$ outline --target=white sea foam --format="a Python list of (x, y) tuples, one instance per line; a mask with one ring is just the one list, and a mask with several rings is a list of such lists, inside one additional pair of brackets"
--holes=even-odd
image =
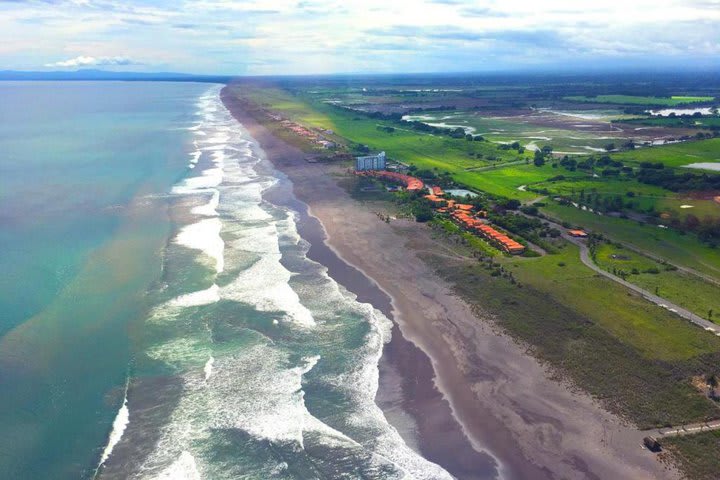
[(204, 379), (207, 381), (210, 377), (212, 375), (214, 359), (211, 355), (205, 365), (203, 369), (204, 375)]
[(199, 206), (194, 207), (191, 211), (192, 213), (197, 215), (212, 216), (217, 216), (217, 208), (219, 204), (219, 191), (215, 189), (211, 189), (212, 194), (211, 198), (207, 204)]
[(215, 266), (216, 272), (221, 273), (224, 269), (224, 260), (223, 256), (224, 242), (220, 236), (220, 232), (222, 228), (222, 222), (217, 218), (207, 218), (196, 223), (184, 226), (179, 232), (175, 239), (177, 243), (192, 249), (200, 250), (215, 261)]
[[(207, 136), (198, 141), (199, 148), (208, 153), (220, 176), (201, 174), (221, 180), (213, 186), (208, 179), (184, 181), (174, 189), (174, 194), (213, 194), (208, 204), (193, 208), (193, 213), (210, 217), (182, 228), (174, 241), (205, 253), (228, 270), (221, 286), (180, 296), (157, 308), (149, 321), (155, 330), (167, 325), (167, 336), (147, 350), (147, 355), (175, 367), (183, 383), (183, 394), (161, 430), (157, 444), (140, 469), (158, 480), (208, 478), (232, 478), (226, 463), (217, 461), (218, 452), (212, 449), (211, 437), (221, 431), (241, 431), (264, 442), (298, 450), (322, 445), (325, 452), (337, 447), (342, 455), (356, 455), (359, 462), (370, 462), (370, 468), (383, 473), (391, 465), (402, 478), (450, 480), (448, 473), (411, 450), (388, 422), (374, 401), (378, 383), (377, 363), (385, 342), (389, 340), (392, 323), (369, 305), (360, 303), (327, 275), (327, 269), (305, 258), (308, 245), (298, 236), (294, 214), (263, 202), (262, 192), (278, 180), (261, 174), (247, 140), (240, 140), (234, 119), (221, 107), (215, 90), (197, 103)], [(232, 345), (232, 335), (226, 335), (222, 343), (214, 343), (207, 315), (196, 315), (190, 308), (220, 299), (240, 302), (272, 315), (273, 333), (257, 330), (242, 339), (242, 346)], [(306, 407), (304, 385), (308, 380), (335, 386), (348, 400), (347, 411), (330, 426), (312, 415)], [(363, 344), (352, 341), (342, 353), (348, 364), (345, 372), (326, 373), (322, 361), (323, 349), (338, 348), (358, 327), (368, 328)], [(251, 473), (254, 478), (271, 478), (287, 469), (287, 462), (279, 460)], [(235, 319), (234, 327), (253, 330), (253, 324), (243, 325), (244, 319)], [(294, 337), (303, 335), (301, 359)], [(301, 264), (302, 276), (291, 271)]]
[(188, 307), (206, 305), (214, 303), (220, 300), (219, 292), (219, 288), (215, 283), (207, 289), (179, 296), (169, 302), (170, 305), (174, 307)]
[(165, 470), (153, 479), (156, 480), (199, 480), (202, 478), (198, 469), (196, 461), (192, 454), (187, 451), (183, 451), (177, 460), (173, 463)]
[(191, 157), (190, 163), (193, 165), (197, 164), (199, 160), (202, 155), (202, 151), (201, 150), (197, 150), (195, 151), (190, 153), (190, 157)]
[(129, 378), (126, 383), (122, 405), (119, 410), (113, 422), (112, 429), (108, 439), (108, 442), (103, 451), (100, 461), (95, 470), (95, 477), (110, 457), (115, 447), (121, 439), (129, 423), (128, 393), (129, 385)]
[(283, 313), (283, 320), (307, 327), (314, 326), (316, 323), (310, 311), (301, 303), (297, 294), (288, 283), (292, 274), (280, 264), (281, 255), (267, 252), (249, 268), (241, 272), (233, 282), (220, 290), (222, 297), (250, 304), (260, 311), (271, 312), (277, 311)]

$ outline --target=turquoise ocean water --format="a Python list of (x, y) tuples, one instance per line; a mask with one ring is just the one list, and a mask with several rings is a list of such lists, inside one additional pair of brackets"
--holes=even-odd
[(296, 233), (297, 213), (264, 200), (263, 192), (287, 183), (263, 158), (262, 151), (221, 105), (218, 85), (157, 83), (27, 83), (0, 83), (0, 429), (0, 477), (15, 479), (135, 478), (160, 479), (450, 478), (445, 472), (408, 448), (374, 403), (381, 349), (389, 338), (391, 323), (378, 311), (358, 301), (328, 276), (324, 267), (306, 258), (308, 246)]

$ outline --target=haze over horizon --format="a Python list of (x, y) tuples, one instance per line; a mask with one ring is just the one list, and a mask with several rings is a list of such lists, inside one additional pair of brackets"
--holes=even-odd
[(211, 0), (188, 2), (149, 0), (129, 5), (113, 0), (0, 0), (0, 70), (72, 70), (88, 68), (145, 72), (158, 71), (181, 71), (199, 74), (252, 75), (358, 73), (382, 73), (520, 70), (597, 70), (631, 68), (691, 68), (712, 69), (720, 66), (720, 0), (632, 0), (601, 5), (587, 1), (552, 0), (543, 3), (542, 9), (531, 2), (436, 0), (385, 2), (374, 0), (360, 2), (279, 0), (275, 2)]

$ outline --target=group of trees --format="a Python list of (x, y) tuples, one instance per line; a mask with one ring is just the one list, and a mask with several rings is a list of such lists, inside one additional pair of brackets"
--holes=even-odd
[(701, 220), (693, 214), (689, 214), (683, 219), (675, 217), (670, 219), (670, 226), (682, 231), (688, 231), (696, 233), (701, 240), (715, 245), (720, 240), (720, 218), (716, 217), (707, 216)]
[(553, 148), (548, 145), (544, 145), (540, 150), (535, 150), (534, 154), (534, 158), (533, 162), (536, 167), (540, 167), (546, 163), (546, 158), (552, 155)]
[(656, 164), (650, 167), (641, 167), (636, 176), (637, 180), (643, 183), (658, 186), (674, 192), (689, 191), (693, 191), (698, 190), (703, 191), (720, 189), (720, 175), (715, 174), (686, 172), (678, 173), (670, 169), (660, 168)]

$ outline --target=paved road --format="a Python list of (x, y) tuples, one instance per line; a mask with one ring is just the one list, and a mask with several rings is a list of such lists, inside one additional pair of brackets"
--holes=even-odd
[(661, 263), (664, 262), (675, 267), (679, 270), (704, 279), (710, 283), (720, 286), (720, 280), (712, 276), (703, 273), (689, 267), (671, 263), (662, 257), (643, 250), (631, 244), (622, 242), (627, 249), (635, 252), (650, 258)]
[[(625, 280), (601, 268), (594, 263), (590, 257), (589, 249), (586, 240), (570, 236), (567, 231), (563, 226), (545, 218), (548, 223), (562, 232), (562, 237), (579, 247), (580, 251), (580, 259), (586, 266), (601, 275), (620, 284), (633, 291), (641, 295), (646, 299), (688, 320), (711, 333), (720, 336), (720, 326), (703, 318), (688, 310)], [(638, 252), (644, 255), (645, 252)]]
[(479, 172), (483, 171), (499, 169), (515, 165), (525, 164), (528, 163), (524, 160), (515, 161), (500, 163), (493, 165), (478, 167), (472, 167), (466, 168), (463, 170), (468, 171)]
[[(654, 254), (632, 244), (625, 242), (621, 242), (625, 248), (645, 256), (661, 263), (666, 263), (673, 266), (679, 270), (704, 279), (710, 283), (720, 286), (720, 280), (717, 278), (707, 274), (698, 271), (692, 268), (670, 262), (661, 256)], [(529, 205), (541, 200), (547, 197), (539, 197), (527, 203)], [(546, 213), (546, 219), (552, 223), (556, 223), (549, 218)]]
[(699, 433), (706, 431), (716, 430), (720, 430), (720, 420), (710, 422), (690, 424), (677, 427), (659, 429), (646, 431), (649, 434), (658, 438), (664, 438), (687, 435)]
[(582, 262), (588, 267), (600, 274), (616, 282), (641, 295), (648, 300), (660, 306), (665, 308), (682, 317), (705, 329), (711, 329), (713, 333), (720, 333), (720, 326), (709, 321), (684, 308), (669, 301), (623, 279), (601, 268), (594, 263), (590, 257), (589, 249), (585, 240), (572, 237), (566, 234), (562, 236), (580, 248), (580, 257)]

